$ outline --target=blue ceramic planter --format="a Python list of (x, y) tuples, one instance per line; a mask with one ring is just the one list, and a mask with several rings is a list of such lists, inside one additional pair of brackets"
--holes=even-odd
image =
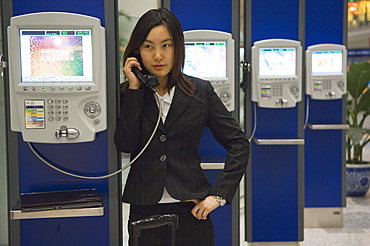
[(349, 165), (347, 164), (346, 172), (347, 188), (347, 196), (362, 196), (366, 195), (367, 191), (369, 190), (370, 184), (370, 164), (362, 165)]

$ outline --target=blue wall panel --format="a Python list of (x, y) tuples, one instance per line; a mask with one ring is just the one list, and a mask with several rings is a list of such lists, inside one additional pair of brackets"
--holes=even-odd
[(258, 146), (253, 143), (252, 172), (253, 187), (251, 199), (253, 204), (252, 221), (253, 239), (248, 241), (256, 242), (273, 241), (298, 241), (298, 237), (300, 226), (297, 218), (299, 209), (297, 200), (299, 195), (297, 173), (298, 171), (297, 146)]
[[(306, 127), (305, 134), (305, 207), (341, 207), (345, 206), (345, 200), (343, 178), (343, 152), (342, 145), (344, 132), (340, 130), (312, 130)], [(343, 44), (344, 16), (344, 12), (345, 2), (341, 0), (335, 0), (326, 2), (322, 5), (322, 1), (314, 0), (306, 0), (306, 34), (305, 39), (307, 47), (313, 45), (324, 43)], [(345, 96), (343, 99), (331, 100), (314, 100), (307, 98), (309, 105), (309, 124), (343, 124), (343, 104), (345, 101)]]
[[(247, 207), (247, 223), (246, 227), (247, 241), (252, 242), (270, 242), (299, 241), (303, 240), (303, 222), (302, 218), (303, 210), (303, 183), (300, 179), (303, 175), (303, 147), (296, 145), (259, 145), (253, 143), (250, 180), (246, 183), (252, 187), (247, 187), (246, 203)], [(263, 1), (251, 0), (251, 34), (252, 46), (255, 41), (267, 39), (284, 39), (299, 40), (300, 28), (299, 21), (301, 14), (300, 0), (277, 1), (271, 0)], [(303, 139), (303, 129), (300, 123), (300, 118), (303, 114), (301, 101), (294, 108), (263, 108), (256, 106), (257, 127), (254, 137), (258, 139)], [(252, 68), (257, 65), (252, 63)]]
[(264, 39), (275, 38), (282, 38), (289, 39), (298, 40), (298, 35), (299, 27), (298, 29), (299, 5), (297, 0), (290, 0), (282, 1), (266, 0), (262, 1), (252, 0), (252, 42)]
[[(100, 246), (109, 245), (109, 204), (105, 203), (105, 216), (76, 218), (59, 218), (41, 219), (21, 220), (20, 225), (21, 245), (51, 245), (56, 246), (63, 245), (83, 245)], [(63, 169), (80, 175), (93, 176), (106, 175), (108, 167), (107, 130), (101, 133), (98, 133), (94, 142), (77, 144), (35, 144), (35, 148), (48, 160)], [(108, 194), (108, 179), (97, 181), (73, 178), (57, 172), (48, 167), (38, 159), (30, 150), (27, 144), (23, 142), (19, 133), (18, 149), (19, 153), (19, 181), (20, 193), (25, 192), (33, 192), (88, 188), (96, 188), (100, 194)], [(14, 16), (38, 12), (67, 12), (87, 15), (99, 18), (104, 26), (104, 0), (88, 0), (78, 1), (70, 0), (56, 1), (40, 0), (32, 1), (12, 0)]]
[(344, 19), (343, 12), (344, 2), (348, 2), (341, 0), (322, 1), (316, 0), (306, 0), (306, 32), (305, 41), (307, 46), (323, 43), (328, 43), (343, 44), (343, 27)]
[(19, 15), (37, 12), (67, 12), (87, 15), (98, 18), (102, 21), (102, 26), (104, 26), (104, 0), (56, 0), (52, 1), (42, 0), (24, 1), (20, 0), (13, 0), (13, 15)]
[(208, 29), (227, 32), (231, 33), (232, 4), (232, 0), (213, 0), (215, 1), (195, 0), (179, 1), (171, 0), (171, 11), (174, 12), (180, 21), (184, 30), (203, 29)]

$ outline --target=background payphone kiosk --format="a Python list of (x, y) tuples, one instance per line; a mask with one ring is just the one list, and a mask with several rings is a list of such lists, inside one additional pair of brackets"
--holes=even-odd
[[(252, 101), (256, 102), (259, 107), (276, 109), (293, 108), (302, 100), (302, 49), (299, 41), (280, 39), (270, 39), (255, 42), (252, 48)], [(305, 142), (301, 139), (289, 138), (289, 136), (283, 137), (280, 133), (271, 134), (271, 139), (265, 138), (269, 135), (258, 137), (258, 133), (254, 136), (254, 141), (258, 144), (271, 144), (275, 143), (284, 145), (289, 144), (302, 144)], [(281, 135), (282, 138), (277, 139), (273, 137)], [(254, 126), (257, 130), (258, 122)], [(253, 116), (257, 119), (257, 113)], [(274, 122), (272, 119), (270, 123)]]
[[(108, 138), (106, 66), (106, 34), (99, 18), (85, 15), (61, 12), (38, 12), (11, 17), (8, 29), (10, 124), (12, 131), (19, 132), (15, 145), (11, 151), (17, 153), (16, 162), (11, 164), (12, 173), (16, 168), (18, 175), (12, 177), (19, 182), (18, 196), (23, 193), (86, 189), (96, 189), (103, 197), (103, 205), (95, 208), (59, 209), (24, 213), (18, 204), (11, 204), (11, 241), (16, 245), (15, 241), (21, 241), (23, 245), (33, 244), (42, 245), (53, 245), (55, 241), (60, 245), (103, 245), (114, 244), (116, 234), (112, 233), (111, 228), (115, 222), (109, 213), (117, 209), (113, 203), (116, 194), (110, 193), (113, 181), (106, 179), (80, 179), (66, 175), (68, 173), (89, 177), (101, 176), (109, 173), (109, 164), (111, 159), (108, 155)], [(43, 163), (51, 163), (58, 169), (67, 172), (61, 174)], [(113, 154), (113, 149), (109, 151)]]
[(211, 30), (192, 30), (184, 32), (185, 42), (185, 62), (183, 72), (188, 75), (209, 80), (215, 89), (216, 92), (229, 111), (234, 111), (235, 107), (234, 65), (234, 41), (230, 33)]
[(306, 94), (310, 95), (311, 99), (324, 100), (330, 100), (341, 99), (343, 95), (347, 93), (346, 84), (347, 51), (344, 45), (332, 44), (320, 44), (307, 47), (306, 54)]
[(284, 245), (295, 245), (302, 240), (303, 188), (302, 176), (303, 170), (302, 156), (304, 140), (299, 131), (297, 105), (302, 99), (302, 49), (299, 41), (284, 39), (268, 39), (254, 42), (251, 52), (252, 79), (251, 92), (251, 98), (254, 103), (254, 114), (254, 124), (251, 138), (252, 148), (251, 172), (247, 179), (247, 193), (246, 197), (247, 215), (250, 221), (246, 223), (247, 241), (253, 245), (262, 242), (280, 243), (284, 240)]
[(296, 103), (301, 101), (302, 87), (302, 49), (299, 41), (279, 39), (269, 39), (255, 42), (252, 48), (252, 61), (254, 66), (252, 70), (252, 101), (257, 102), (258, 106), (266, 108), (285, 108), (294, 107)]
[(43, 13), (39, 14), (31, 14), (12, 18), (11, 25), (8, 29), (9, 51), (12, 55), (9, 59), (10, 77), (10, 97), (11, 129), (22, 133), (23, 140), (27, 142), (50, 143), (73, 143), (94, 141), (96, 132), (104, 131), (107, 126), (105, 55), (105, 30), (101, 27), (98, 19), (86, 16), (63, 13)]
[[(343, 218), (342, 207), (344, 207), (343, 199), (344, 195), (344, 163), (341, 162), (342, 154), (336, 154), (338, 147), (334, 143), (340, 143), (343, 131), (350, 127), (346, 124), (342, 124), (341, 109), (337, 107), (338, 112), (332, 112), (332, 104), (341, 101), (346, 92), (346, 80), (347, 52), (344, 45), (332, 44), (318, 44), (307, 47), (306, 54), (306, 113), (305, 126), (306, 132), (305, 137), (306, 141), (305, 150), (305, 227), (338, 227), (343, 226)], [(336, 115), (340, 116), (336, 120)]]

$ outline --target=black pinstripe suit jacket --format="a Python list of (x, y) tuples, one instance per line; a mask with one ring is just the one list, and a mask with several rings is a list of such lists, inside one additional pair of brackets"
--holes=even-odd
[[(172, 197), (180, 200), (197, 199), (202, 199), (211, 194), (221, 196), (230, 202), (246, 169), (249, 155), (249, 143), (244, 133), (222, 103), (209, 82), (188, 76), (190, 81), (194, 83), (196, 87), (195, 96), (189, 96), (183, 93), (180, 89), (176, 88), (172, 103), (164, 125), (161, 121), (153, 139), (146, 150), (131, 167), (125, 187), (122, 201), (137, 205), (154, 205), (161, 199), (164, 186)], [(127, 90), (121, 94), (121, 111), (115, 135), (116, 146), (120, 151), (130, 153), (132, 158), (136, 156), (147, 142), (155, 126), (159, 111), (152, 92), (146, 88), (138, 90)], [(206, 126), (210, 128), (215, 138), (227, 151), (224, 170), (220, 172), (215, 186), (211, 187), (204, 172), (200, 166), (201, 161), (198, 150), (203, 131)]]

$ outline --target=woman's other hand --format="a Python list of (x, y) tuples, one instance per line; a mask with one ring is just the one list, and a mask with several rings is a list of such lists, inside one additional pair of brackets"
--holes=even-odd
[(213, 196), (209, 196), (204, 199), (205, 200), (193, 199), (189, 201), (193, 201), (196, 204), (192, 210), (191, 211), (194, 217), (200, 220), (206, 220), (209, 213), (213, 211), (215, 209), (220, 206), (220, 205)]

